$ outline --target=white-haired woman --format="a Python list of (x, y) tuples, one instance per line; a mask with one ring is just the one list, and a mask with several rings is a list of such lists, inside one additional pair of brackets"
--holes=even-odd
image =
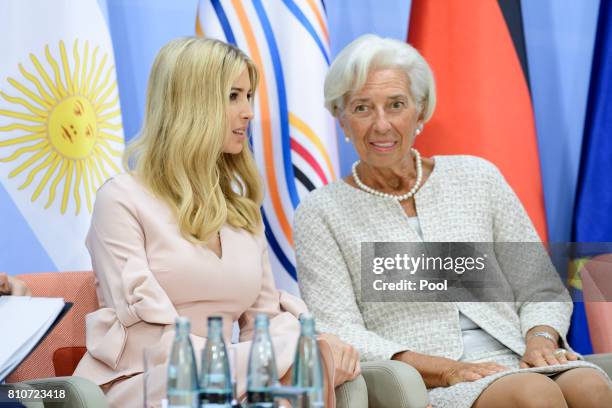
[[(307, 309), (299, 299), (276, 290), (270, 266), (260, 212), (263, 192), (262, 183), (248, 145), (247, 130), (253, 116), (252, 102), (258, 79), (257, 69), (252, 61), (237, 48), (213, 39), (181, 38), (170, 42), (161, 49), (154, 62), (149, 80), (144, 124), (140, 137), (126, 150), (125, 163), (134, 170), (111, 178), (98, 192), (87, 242), (98, 283), (98, 292), (101, 308), (87, 317), (87, 351), (74, 373), (101, 385), (112, 407), (142, 407), (143, 347), (157, 344), (169, 353), (175, 319), (178, 315), (191, 317), (194, 346), (201, 349), (206, 337), (206, 316), (217, 315), (223, 316), (225, 339), (231, 339), (232, 322), (239, 321), (241, 340), (236, 344), (239, 394), (244, 395), (246, 364), (257, 313), (270, 315), (270, 326), (280, 376), (287, 379), (300, 329), (297, 315)], [(327, 405), (334, 406), (334, 386), (355, 378), (360, 372), (358, 353), (332, 335), (323, 335), (321, 345), (326, 367)]]
[(361, 294), (361, 243), (383, 241), (476, 242), (539, 242), (538, 237), (519, 200), (496, 168), (486, 160), (467, 156), (447, 156), (423, 157), (411, 146), (433, 113), (435, 105), (434, 78), (427, 63), (414, 48), (404, 42), (367, 35), (354, 41), (341, 52), (331, 66), (325, 82), (326, 107), (338, 119), (347, 139), (351, 141), (360, 159), (353, 167), (352, 175), (313, 192), (299, 206), (295, 219), (295, 238), (300, 289), (303, 297), (322, 329), (334, 333), (357, 348), (365, 360), (393, 359), (408, 363), (419, 371), (428, 389), (433, 407), (597, 407), (612, 406), (612, 391), (605, 373), (590, 363), (579, 361), (567, 345), (565, 338), (572, 310), (569, 296), (556, 303), (515, 302), (475, 303), (367, 302)]

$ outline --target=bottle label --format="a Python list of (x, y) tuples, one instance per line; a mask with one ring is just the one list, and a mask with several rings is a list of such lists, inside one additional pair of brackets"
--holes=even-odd
[(200, 405), (205, 407), (205, 404), (220, 404), (222, 405), (227, 404), (231, 404), (232, 400), (232, 395), (228, 392), (207, 392), (205, 391), (200, 393)]
[(253, 391), (247, 391), (247, 400), (250, 404), (253, 403), (273, 403), (274, 400), (272, 394), (267, 390), (259, 391), (255, 391), (251, 390)]

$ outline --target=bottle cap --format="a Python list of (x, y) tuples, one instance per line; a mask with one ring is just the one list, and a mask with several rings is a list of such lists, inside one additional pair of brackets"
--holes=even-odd
[(255, 324), (258, 327), (267, 327), (269, 324), (269, 318), (267, 314), (261, 313), (256, 315)]
[(185, 316), (178, 316), (175, 320), (176, 325), (186, 325), (184, 324), (190, 325), (190, 318)]
[(178, 316), (175, 320), (175, 324), (177, 335), (188, 335), (190, 331), (191, 327), (191, 322), (189, 318), (184, 316)]
[(314, 320), (314, 319), (313, 315), (309, 312), (304, 312), (299, 315), (299, 319), (300, 321), (307, 320)]

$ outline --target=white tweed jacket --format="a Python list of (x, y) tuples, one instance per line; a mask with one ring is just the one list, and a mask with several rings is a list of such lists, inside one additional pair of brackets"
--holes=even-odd
[[(564, 347), (572, 309), (571, 300), (565, 290), (559, 302), (531, 302), (527, 299), (506, 302), (474, 303), (365, 302), (361, 300), (360, 242), (396, 241), (419, 241), (417, 234), (410, 226), (400, 205), (394, 200), (377, 197), (357, 189), (342, 181), (337, 181), (309, 194), (299, 207), (295, 216), (295, 241), (299, 284), (302, 296), (316, 318), (319, 330), (334, 333), (358, 349), (363, 360), (390, 359), (394, 353), (406, 350), (455, 359), (462, 357), (463, 345), (458, 315), (459, 310), (519, 356), (525, 353), (525, 332), (537, 325), (549, 325), (560, 334)], [(435, 166), (429, 178), (415, 196), (416, 209), (425, 242), (540, 242), (537, 234), (520, 201), (495, 166), (486, 160), (469, 156), (434, 156)]]

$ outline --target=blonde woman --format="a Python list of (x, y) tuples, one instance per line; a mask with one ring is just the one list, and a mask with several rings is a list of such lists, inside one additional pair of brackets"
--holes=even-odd
[[(176, 316), (189, 316), (192, 322), (192, 339), (197, 350), (203, 346), (206, 335), (206, 316), (223, 315), (225, 338), (230, 339), (234, 320), (240, 322), (240, 339), (237, 345), (239, 392), (244, 394), (246, 366), (255, 314), (269, 314), (280, 377), (288, 378), (299, 331), (297, 315), (307, 309), (299, 299), (276, 290), (270, 268), (260, 212), (263, 192), (259, 174), (248, 146), (247, 129), (252, 116), (252, 100), (258, 80), (257, 69), (251, 60), (238, 49), (216, 40), (185, 38), (172, 41), (161, 49), (154, 63), (149, 81), (145, 119), (140, 137), (126, 150), (125, 163), (132, 171), (112, 178), (98, 192), (87, 244), (97, 278), (100, 309), (87, 317), (87, 351), (75, 373), (101, 385), (112, 407), (142, 407), (142, 348), (158, 343), (169, 350), (173, 335), (173, 324)], [(358, 355), (353, 348), (328, 334), (321, 343), (326, 369), (327, 384), (338, 385), (359, 375)], [(334, 392), (327, 392), (327, 406), (334, 407)]]

